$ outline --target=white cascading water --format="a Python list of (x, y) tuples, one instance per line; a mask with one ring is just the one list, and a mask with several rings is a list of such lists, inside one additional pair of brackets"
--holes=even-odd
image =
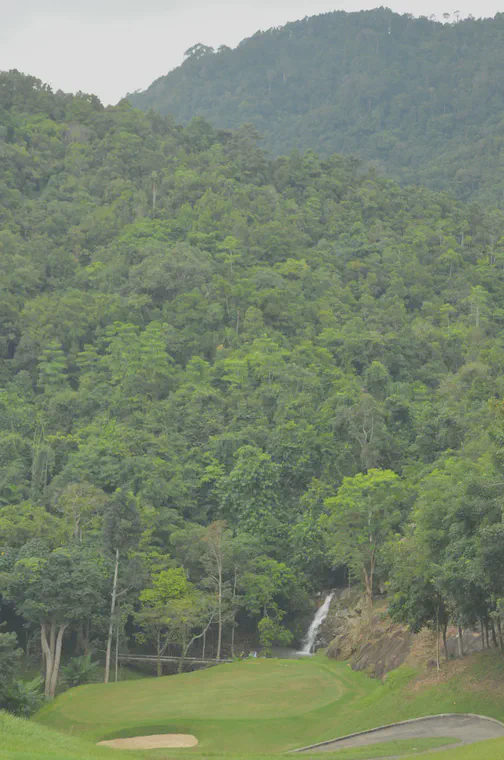
[(319, 630), (321, 626), (327, 617), (332, 599), (334, 595), (334, 592), (330, 592), (326, 597), (323, 603), (318, 609), (303, 641), (303, 647), (300, 653), (304, 655), (308, 655), (311, 654), (316, 643)]

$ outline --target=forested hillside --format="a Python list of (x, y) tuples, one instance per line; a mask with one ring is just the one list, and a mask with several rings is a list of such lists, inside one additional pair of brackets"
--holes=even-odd
[(504, 213), (461, 204), (424, 188), (402, 188), (338, 154), (322, 160), (312, 153), (271, 160), (259, 149), (250, 128), (219, 132), (199, 118), (183, 129), (155, 113), (146, 115), (125, 103), (105, 109), (94, 96), (55, 94), (35, 79), (12, 72), (0, 76), (0, 586), (11, 622), (13, 608), (46, 649), (46, 695), (55, 693), (59, 645), (79, 651), (110, 648), (128, 618), (145, 634), (137, 641), (161, 651), (176, 644), (181, 652), (208, 633), (212, 653), (231, 652), (235, 635), (256, 630), (263, 645), (291, 640), (296, 615), (307, 608), (307, 591), (336, 581), (334, 570), (346, 566), (371, 597), (391, 577), (396, 613), (415, 626), (451, 618), (468, 625), (475, 615), (488, 623), (504, 590), (501, 556), (502, 522), (504, 315)]
[(199, 44), (192, 48), (184, 64), (152, 84), (145, 92), (128, 96), (135, 106), (173, 115), (176, 120), (185, 123), (195, 116), (205, 116), (215, 127), (232, 128), (245, 122), (253, 124), (264, 136), (264, 146), (277, 155), (310, 149), (327, 156), (334, 152), (357, 155), (403, 183), (418, 183), (488, 205), (504, 205), (503, 155), (504, 133), (504, 13), (491, 19), (441, 23), (424, 18), (417, 19), (382, 8), (355, 13), (335, 12), (309, 18), (256, 34), (233, 50), (223, 47), (216, 51)]

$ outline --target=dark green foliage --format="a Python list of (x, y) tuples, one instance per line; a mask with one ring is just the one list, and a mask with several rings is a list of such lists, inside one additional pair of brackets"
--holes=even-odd
[(28, 718), (38, 710), (42, 705), (44, 700), (43, 693), (43, 679), (39, 676), (30, 681), (15, 680), (9, 692), (5, 705), (5, 711)]
[[(408, 533), (412, 503), (437, 576), (425, 575), (424, 619), (432, 612), (432, 588), (455, 610), (462, 580), (486, 618), (500, 609), (500, 565), (471, 538), (477, 528), (500, 522), (500, 504), (480, 487), (485, 478), (499, 483), (504, 435), (490, 401), (504, 394), (504, 216), (423, 188), (402, 188), (338, 154), (322, 160), (312, 153), (271, 160), (258, 148), (253, 129), (222, 132), (200, 119), (183, 128), (158, 115), (136, 111), (127, 102), (105, 110), (93, 97), (62, 95), (14, 72), (1, 75), (0, 254), (2, 319), (0, 323), (0, 567), (3, 587), (18, 613), (51, 640), (58, 636), (55, 659), (75, 640), (80, 654), (95, 642), (121, 645), (125, 618), (138, 609), (140, 589), (168, 568), (182, 566), (199, 599), (218, 598), (210, 634), (221, 631), (225, 647), (238, 624), (260, 624), (264, 643), (289, 638), (284, 629), (307, 604), (307, 587), (334, 582), (333, 565), (349, 562), (358, 573), (358, 546), (326, 552), (324, 518), (345, 477), (364, 482), (388, 470), (406, 493), (384, 518), (370, 593), (382, 587), (392, 563), (389, 543)], [(205, 632), (207, 606), (194, 626), (196, 608), (189, 609), (180, 629), (183, 648)], [(467, 504), (456, 486), (474, 467)], [(359, 494), (355, 493), (359, 526), (366, 523)], [(438, 472), (453, 459), (455, 473), (444, 478)], [(54, 667), (48, 697), (55, 692), (58, 667)], [(485, 567), (498, 574), (490, 591)], [(117, 606), (110, 608), (111, 592), (117, 584)], [(459, 608), (461, 619), (470, 620), (468, 605)]]
[(183, 65), (153, 83), (145, 92), (128, 96), (135, 106), (167, 114), (184, 123), (202, 115), (219, 128), (235, 128), (247, 121), (264, 134), (266, 148), (279, 156), (294, 150), (314, 149), (325, 156), (335, 152), (360, 156), (402, 182), (422, 183), (439, 190), (449, 190), (461, 198), (502, 205), (504, 194), (502, 171), (504, 129), (502, 81), (504, 76), (502, 49), (504, 13), (491, 19), (455, 21), (455, 14), (448, 24), (395, 13), (382, 7), (371, 11), (327, 13), (253, 35), (234, 50), (222, 47), (217, 51), (199, 45), (192, 49)]
[(9, 712), (27, 717), (37, 710), (42, 702), (42, 679), (38, 677), (29, 682), (19, 680), (19, 671), (22, 652), (18, 645), (16, 633), (7, 633), (0, 629), (0, 709)]
[(62, 677), (65, 684), (70, 687), (73, 687), (89, 683), (96, 679), (96, 673), (99, 662), (93, 662), (91, 654), (72, 658), (61, 670)]
[(16, 633), (7, 633), (0, 631), (0, 709), (8, 709), (8, 706), (12, 692), (15, 687), (15, 680), (21, 652), (18, 647), (17, 638)]

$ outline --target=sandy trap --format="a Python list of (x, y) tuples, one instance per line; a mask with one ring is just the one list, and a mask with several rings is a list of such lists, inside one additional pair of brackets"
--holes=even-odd
[(127, 750), (127, 749), (138, 750), (177, 748), (193, 747), (197, 745), (198, 741), (196, 737), (192, 735), (180, 734), (163, 734), (161, 735), (155, 735), (117, 739), (99, 742), (98, 746), (107, 746), (113, 748)]

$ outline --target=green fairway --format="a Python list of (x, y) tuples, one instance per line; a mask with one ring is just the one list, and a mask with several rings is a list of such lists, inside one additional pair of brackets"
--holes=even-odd
[[(37, 721), (57, 730), (70, 732), (94, 742), (103, 739), (161, 733), (192, 733), (199, 739), (199, 746), (193, 749), (164, 752), (162, 756), (198, 755), (236, 753), (242, 755), (273, 754), (365, 729), (424, 715), (452, 712), (478, 713), (501, 719), (504, 715), (504, 694), (496, 694), (488, 688), (487, 677), (502, 667), (498, 653), (490, 653), (467, 660), (464, 671), (454, 671), (453, 676), (440, 683), (413, 688), (416, 673), (403, 667), (389, 676), (384, 684), (361, 673), (355, 673), (347, 665), (319, 656), (304, 660), (249, 660), (182, 675), (107, 685), (88, 685), (67, 692), (36, 715)], [(469, 747), (463, 760), (477, 750)], [(474, 687), (466, 688), (473, 679)]]
[(322, 739), (339, 707), (343, 710), (355, 700), (372, 695), (381, 685), (364, 675), (354, 673), (347, 667), (320, 657), (304, 660), (250, 660), (177, 676), (104, 686), (92, 685), (69, 691), (39, 713), (37, 720), (57, 729), (68, 730), (94, 740), (154, 733), (194, 733), (201, 743), (196, 750), (251, 753), (280, 752)]
[[(84, 699), (87, 705), (86, 714), (94, 723), (102, 717), (102, 701), (106, 691), (110, 703), (109, 720), (135, 720), (141, 710), (162, 721), (167, 714), (172, 719), (204, 718), (213, 720), (253, 718), (260, 719), (304, 714), (309, 709), (316, 709), (339, 699), (344, 692), (344, 688), (332, 670), (319, 660), (314, 668), (310, 662), (299, 660), (268, 660), (256, 659), (160, 679), (146, 679), (135, 683), (130, 690), (125, 683), (111, 684), (105, 691), (102, 686), (89, 685), (79, 690), (79, 699)], [(124, 696), (134, 694), (134, 702), (125, 702)]]

